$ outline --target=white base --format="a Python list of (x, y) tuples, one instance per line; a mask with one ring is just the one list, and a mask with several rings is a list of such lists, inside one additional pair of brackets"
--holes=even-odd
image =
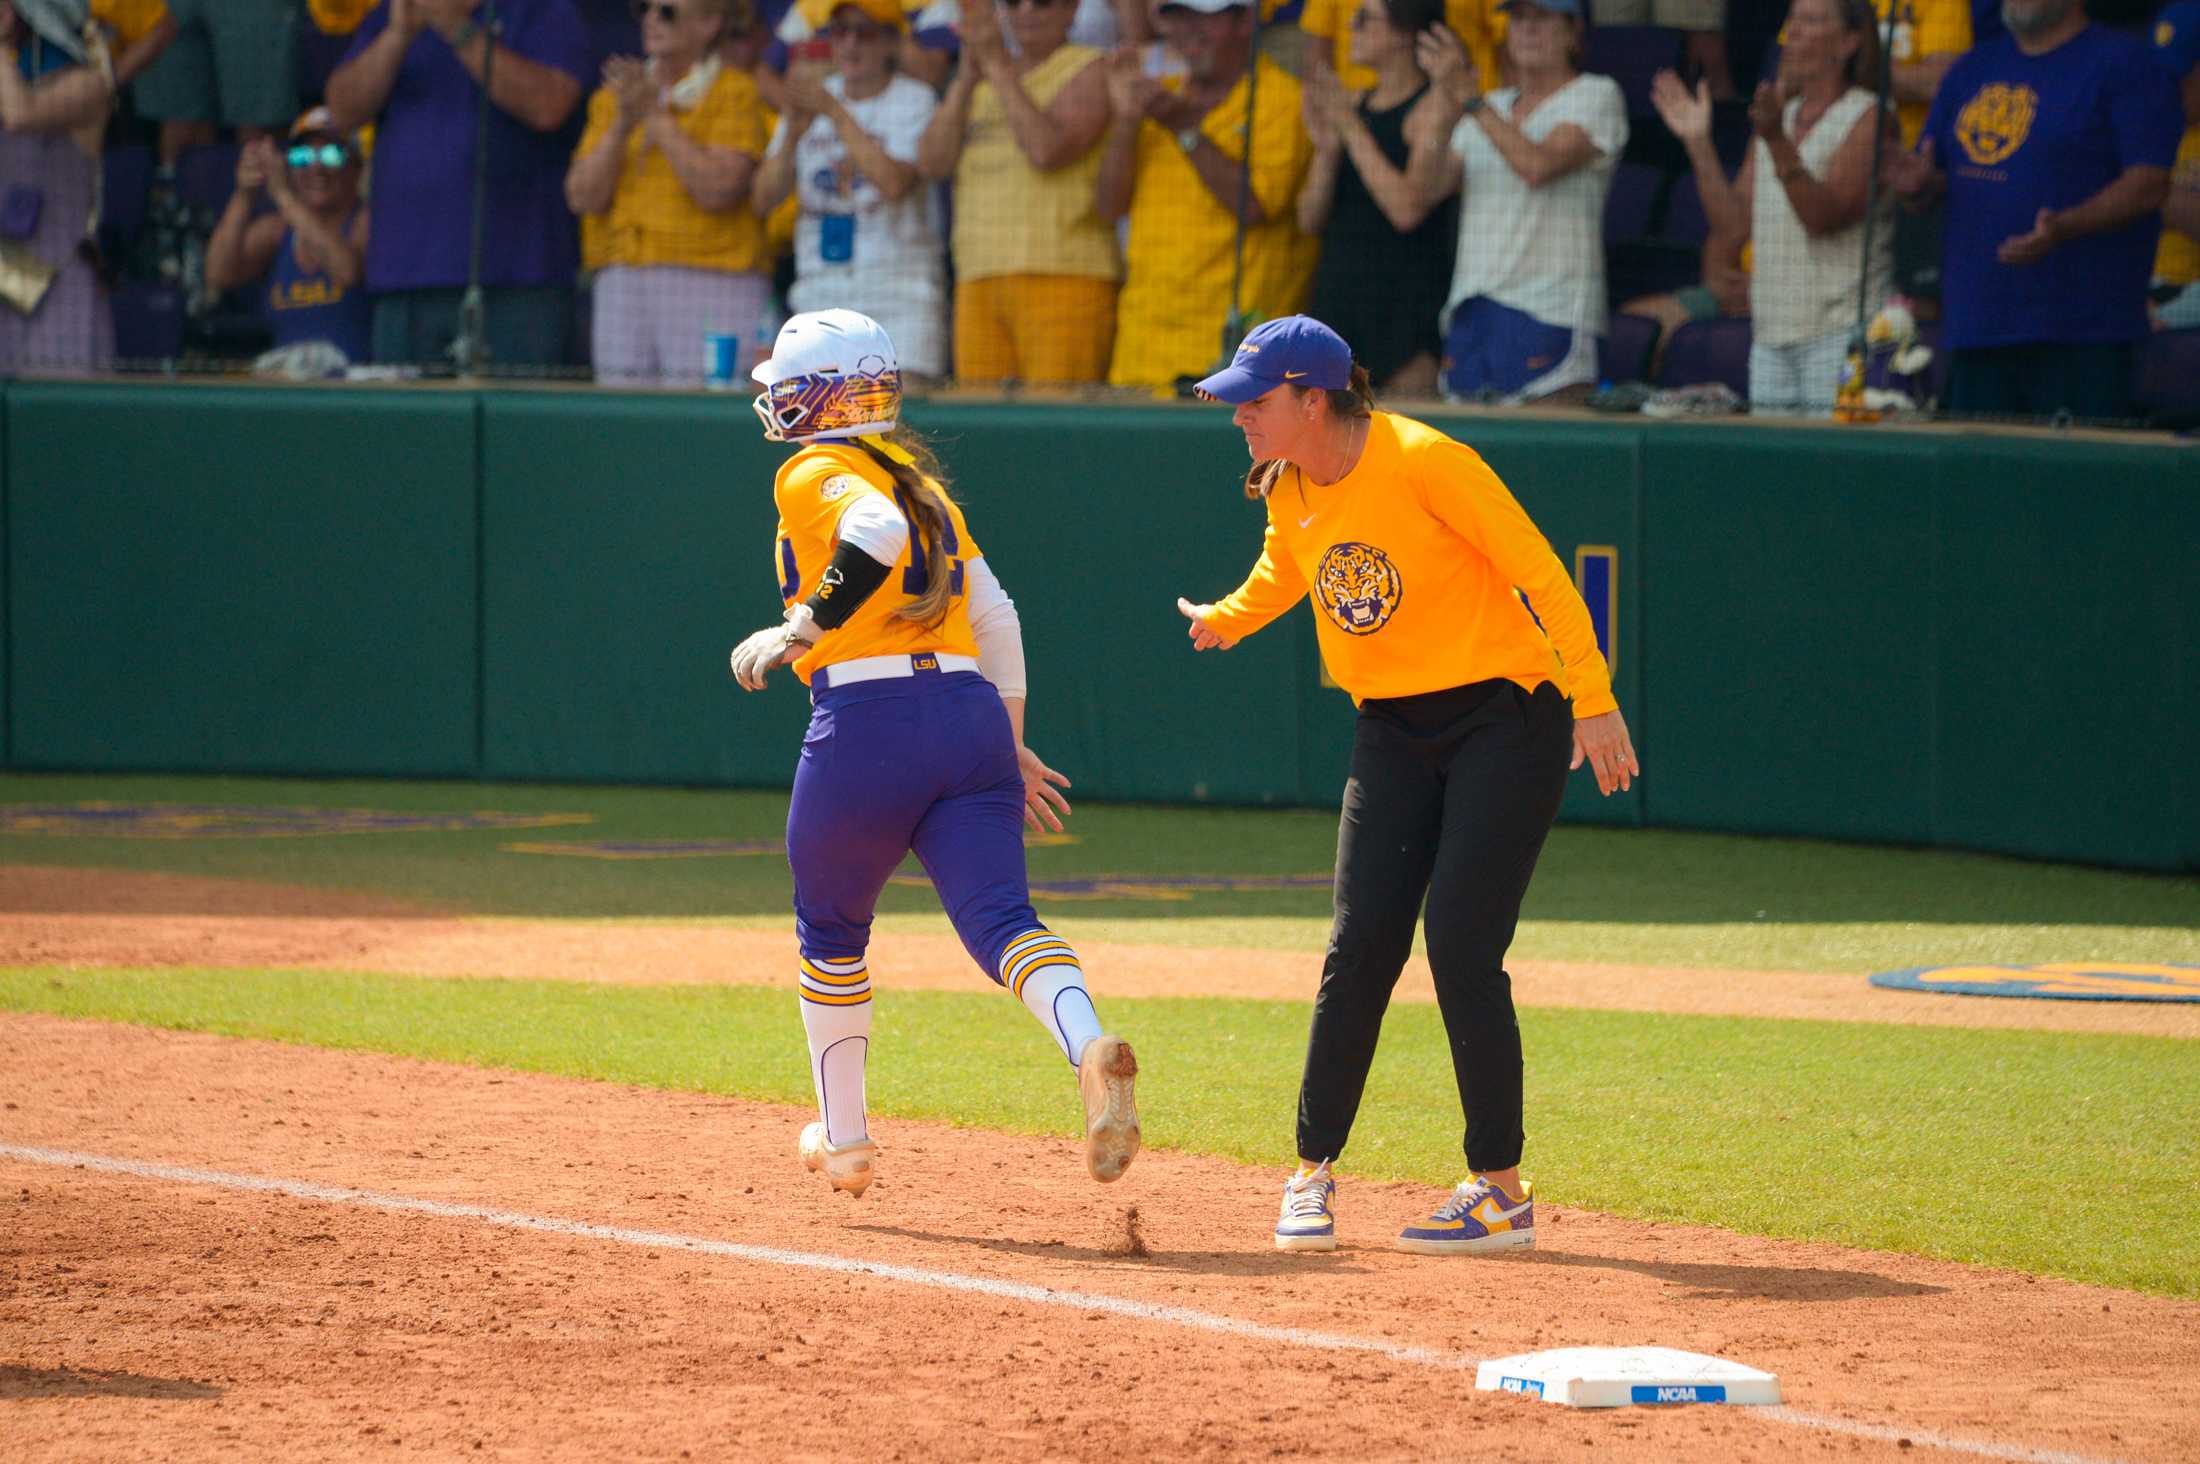
[(1777, 1376), (1716, 1357), (1659, 1347), (1598, 1348), (1582, 1347), (1557, 1349), (1482, 1362), (1477, 1369), (1478, 1389), (1532, 1394), (1550, 1402), (1576, 1407), (1612, 1407), (1633, 1404), (1661, 1405), (1700, 1403), (1768, 1405), (1782, 1402)]

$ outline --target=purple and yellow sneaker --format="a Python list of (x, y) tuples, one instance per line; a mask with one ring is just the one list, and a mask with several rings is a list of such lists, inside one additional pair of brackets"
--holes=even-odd
[(1437, 1255), (1477, 1253), (1534, 1244), (1534, 1214), (1531, 1185), (1523, 1185), (1523, 1194), (1516, 1200), (1483, 1176), (1471, 1174), (1427, 1220), (1404, 1228), (1396, 1242), (1398, 1250)]
[(1311, 1169), (1303, 1167), (1285, 1184), (1281, 1212), (1275, 1230), (1275, 1247), (1286, 1251), (1334, 1251), (1337, 1247), (1334, 1211), (1335, 1184), (1326, 1161)]

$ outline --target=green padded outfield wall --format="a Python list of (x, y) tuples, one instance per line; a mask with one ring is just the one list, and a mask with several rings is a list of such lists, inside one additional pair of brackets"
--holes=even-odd
[[(785, 786), (807, 707), (791, 679), (752, 697), (725, 673), (729, 646), (775, 616), (770, 479), (785, 450), (760, 442), (744, 397), (537, 390), (243, 388), (217, 385), (12, 383), (3, 412), (6, 756), (14, 768), (268, 771)], [(1512, 486), (1596, 604), (1648, 774), (1634, 793), (1603, 801), (1577, 773), (1566, 818), (1958, 846), (2160, 869), (2200, 869), (2200, 780), (2189, 753), (2200, 704), (2193, 546), (2200, 541), (2200, 452), (2161, 442), (1461, 415), (1433, 419), (1480, 449)], [(1322, 682), (1310, 610), (1302, 607), (1229, 654), (1192, 654), (1174, 600), (1227, 593), (1259, 552), (1262, 511), (1241, 496), (1242, 441), (1215, 408), (933, 403), (911, 409), (948, 457), (977, 538), (1020, 606), (1032, 671), (1031, 737), (1091, 798), (1335, 806), (1351, 732), (1349, 700)]]
[(7, 390), (9, 761), (13, 768), (270, 772), (283, 774), (464, 775), (476, 768), (476, 400), (469, 394), (15, 383)]

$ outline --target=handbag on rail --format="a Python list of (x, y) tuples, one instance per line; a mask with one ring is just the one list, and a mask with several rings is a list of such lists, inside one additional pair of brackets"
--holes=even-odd
[(60, 270), (26, 248), (10, 240), (0, 239), (0, 299), (26, 317), (35, 312)]

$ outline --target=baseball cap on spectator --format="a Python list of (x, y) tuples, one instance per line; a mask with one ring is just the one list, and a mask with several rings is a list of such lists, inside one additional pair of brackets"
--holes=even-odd
[(895, 29), (908, 29), (908, 17), (901, 0), (800, 0), (797, 10), (813, 32), (823, 32), (835, 12), (844, 7), (855, 7), (876, 23)]
[(2175, 79), (2181, 80), (2200, 64), (2200, 0), (2179, 0), (2160, 11), (2152, 31), (2152, 53)]
[(89, 19), (89, 0), (15, 0), (13, 10), (38, 37), (81, 64), (89, 57), (83, 38)]
[(372, 127), (345, 131), (337, 127), (327, 106), (315, 106), (302, 114), (295, 120), (289, 132), (289, 139), (292, 144), (321, 139), (346, 147), (355, 161), (363, 161), (371, 153)]
[(1249, 8), (1252, 0), (1163, 0), (1161, 9), (1183, 9), (1209, 15), (1220, 14), (1232, 9)]
[(1252, 331), (1239, 346), (1232, 364), (1196, 383), (1200, 394), (1238, 406), (1285, 384), (1307, 389), (1342, 390), (1350, 384), (1352, 368), (1351, 349), (1339, 335), (1321, 322), (1302, 314), (1267, 321)]

